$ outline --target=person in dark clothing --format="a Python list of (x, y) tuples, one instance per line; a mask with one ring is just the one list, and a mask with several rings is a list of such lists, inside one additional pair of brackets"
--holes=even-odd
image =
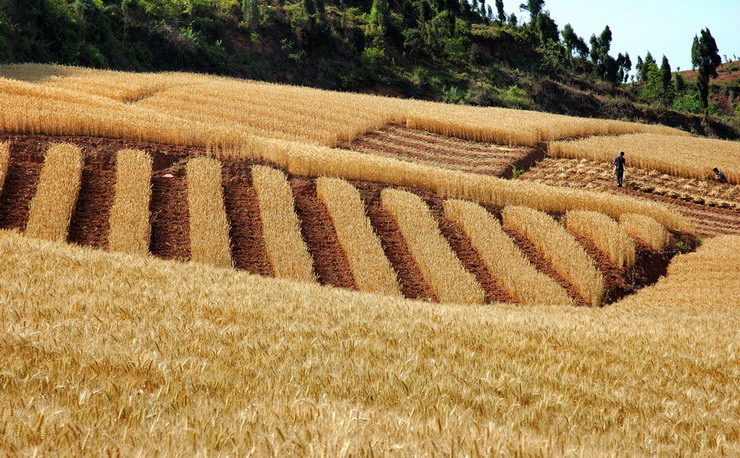
[(716, 181), (720, 183), (727, 183), (727, 180), (725, 175), (719, 169), (715, 167), (713, 170), (714, 174), (715, 172)]
[(623, 183), (624, 169), (626, 161), (624, 157), (625, 153), (620, 151), (620, 155), (616, 157), (613, 161), (615, 168), (617, 184), (618, 187), (622, 187)]

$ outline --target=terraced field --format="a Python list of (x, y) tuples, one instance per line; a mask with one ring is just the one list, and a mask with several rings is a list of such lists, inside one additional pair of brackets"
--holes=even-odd
[(740, 186), (674, 176), (653, 171), (628, 167), (625, 178), (625, 188), (620, 189), (615, 186), (613, 167), (608, 163), (591, 161), (586, 159), (557, 159), (548, 157), (521, 175), (519, 179), (544, 183), (550, 185), (580, 189), (584, 188), (597, 191), (628, 195), (660, 202), (668, 205), (695, 223), (700, 236), (707, 237), (730, 234), (740, 234)]
[(476, 142), (409, 128), (399, 125), (390, 125), (363, 135), (349, 142), (340, 143), (338, 147), (368, 154), (448, 169), (507, 178), (511, 177), (513, 168), (522, 169), (528, 167), (544, 157), (544, 152), (541, 147), (504, 146), (492, 143)]
[[(0, 229), (29, 230), (29, 221), (50, 145), (66, 143), (84, 159), (78, 195), (72, 196), (66, 241), (80, 245), (138, 253), (146, 245), (150, 254), (161, 258), (229, 266), (255, 274), (280, 277), (352, 289), (358, 289), (436, 301), (521, 303), (528, 295), (522, 288), (552, 290), (541, 281), (562, 289), (568, 303), (596, 305), (611, 302), (655, 281), (665, 270), (674, 248), (660, 254), (638, 239), (638, 266), (617, 267), (591, 240), (579, 235), (571, 242), (584, 250), (585, 264), (593, 264), (604, 281), (603, 295), (588, 299), (537, 246), (515, 227), (504, 224), (505, 237), (523, 260), (506, 261), (495, 270), (482, 240), (470, 236), (477, 220), (468, 220), (468, 229), (445, 210), (445, 200), (433, 192), (363, 181), (334, 180), (343, 197), (335, 201), (334, 194), (321, 179), (295, 176), (268, 164), (251, 161), (204, 159), (202, 149), (84, 137), (49, 137), (26, 135), (4, 135), (0, 140), (9, 142), (9, 165), (0, 197)], [(501, 274), (508, 269), (506, 262), (519, 266), (523, 262), (542, 274), (526, 286), (509, 286)], [(481, 208), (477, 218), (490, 219), (500, 226), (502, 208), (489, 205)], [(148, 183), (152, 186), (137, 193), (130, 183)], [(352, 213), (339, 214), (345, 205), (356, 205)], [(125, 165), (132, 161), (144, 162), (137, 168)], [(673, 244), (683, 236), (676, 234), (671, 239)], [(363, 264), (379, 266), (368, 271)], [(367, 227), (362, 232), (351, 227)], [(456, 289), (464, 284), (467, 292)]]

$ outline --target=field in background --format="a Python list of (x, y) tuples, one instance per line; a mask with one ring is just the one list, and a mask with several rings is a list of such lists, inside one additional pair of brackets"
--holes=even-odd
[[(356, 455), (373, 453), (493, 455), (497, 454), (598, 455), (614, 451), (635, 455), (680, 454), (732, 455), (740, 445), (737, 417), (737, 286), (727, 273), (703, 271), (703, 261), (694, 266), (697, 277), (712, 282), (713, 291), (735, 291), (735, 296), (706, 296), (713, 305), (670, 289), (658, 290), (650, 300), (669, 304), (657, 307), (643, 301), (604, 309), (435, 305), (268, 279), (202, 265), (174, 263), (52, 244), (5, 233), (0, 234), (0, 303), (14, 305), (0, 307), (2, 383), (4, 396), (0, 397), (0, 447), (11, 454), (66, 450), (71, 453), (172, 454), (223, 453)], [(719, 237), (688, 259), (737, 259), (738, 241)]]
[(615, 176), (611, 161), (591, 161), (584, 159), (568, 159), (546, 158), (520, 176), (519, 180), (542, 183), (553, 186), (597, 191), (661, 202), (690, 220), (696, 225), (699, 236), (708, 237), (723, 234), (740, 234), (740, 186), (733, 184), (722, 184), (712, 181), (684, 178), (628, 166), (625, 176), (624, 188), (620, 189), (615, 186)]

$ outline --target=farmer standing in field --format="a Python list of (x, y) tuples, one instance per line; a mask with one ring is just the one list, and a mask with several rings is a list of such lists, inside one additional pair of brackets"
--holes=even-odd
[(620, 155), (616, 157), (613, 161), (615, 168), (617, 184), (618, 187), (622, 187), (623, 182), (624, 170), (625, 162), (626, 162), (624, 157), (625, 153), (620, 151)]

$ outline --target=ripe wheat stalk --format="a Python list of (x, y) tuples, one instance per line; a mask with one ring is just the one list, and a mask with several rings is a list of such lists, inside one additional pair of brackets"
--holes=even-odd
[(220, 267), (232, 267), (230, 239), (230, 228), (225, 209), (222, 186), (221, 162), (212, 158), (197, 158), (189, 161), (186, 167), (187, 179), (191, 250), (192, 261), (210, 264)]
[(505, 226), (513, 229), (525, 236), (539, 249), (557, 272), (573, 284), (585, 300), (593, 306), (597, 306), (601, 304), (604, 294), (604, 278), (595, 266), (593, 261), (576, 239), (552, 218), (545, 213), (526, 207), (509, 206), (503, 209), (502, 215)]
[(81, 177), (83, 165), (83, 153), (77, 146), (68, 144), (55, 144), (50, 146), (46, 154), (36, 193), (31, 202), (29, 216), (25, 233), (31, 237), (40, 238), (55, 241), (63, 241), (67, 238), (69, 226), (81, 184)]
[(398, 224), (402, 234), (414, 259), (418, 264), (425, 278), (441, 302), (475, 303), (484, 303), (485, 293), (473, 275), (467, 271), (439, 230), (438, 225), (427, 204), (418, 196), (409, 192), (385, 188), (381, 195), (383, 208), (390, 212)]
[(628, 235), (616, 221), (602, 213), (590, 211), (571, 210), (565, 214), (565, 226), (571, 233), (585, 237), (593, 242), (619, 268), (629, 268), (635, 265), (635, 245)]
[(306, 282), (315, 282), (316, 278), (313, 271), (313, 262), (305, 242), (302, 237), (300, 222), (294, 208), (294, 201), (291, 188), (285, 174), (281, 171), (271, 167), (258, 165), (252, 167), (252, 173), (253, 183), (257, 194), (266, 250), (277, 278), (286, 278)]
[(391, 264), (384, 253), (380, 239), (374, 231), (365, 210), (365, 206), (357, 189), (347, 181), (333, 178), (319, 178), (316, 182), (318, 196), (326, 206), (331, 217), (341, 245), (347, 257), (352, 270), (352, 275), (359, 290), (397, 296), (401, 294), (396, 274)]
[(152, 159), (146, 152), (138, 150), (121, 150), (116, 153), (116, 172), (115, 195), (110, 215), (110, 231), (108, 236), (109, 250), (119, 252), (142, 255), (148, 255), (149, 249), (151, 228), (150, 221), (150, 214), (152, 163)]
[(551, 278), (536, 269), (522, 253), (513, 241), (503, 230), (499, 222), (480, 205), (462, 200), (446, 200), (444, 203), (445, 215), (462, 226), (474, 247), (480, 255), (489, 271), (501, 284), (504, 289), (511, 297), (524, 304), (557, 304), (572, 305), (573, 301), (564, 289)]
[(620, 216), (619, 223), (622, 229), (628, 234), (645, 242), (654, 249), (658, 251), (662, 251), (666, 244), (668, 239), (668, 234), (664, 226), (648, 216), (627, 213)]
[(2, 193), (4, 183), (7, 173), (10, 161), (10, 143), (4, 142), (0, 144), (0, 193)]

